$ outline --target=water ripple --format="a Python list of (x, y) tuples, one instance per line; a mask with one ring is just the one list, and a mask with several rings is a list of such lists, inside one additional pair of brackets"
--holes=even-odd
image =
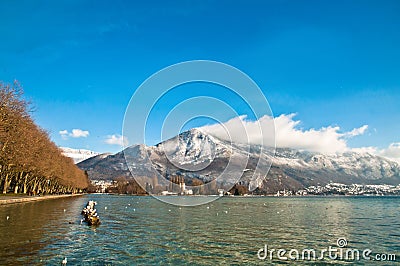
[[(98, 202), (98, 212), (103, 222), (97, 229), (80, 224), (80, 212), (89, 197), (73, 198), (7, 206), (0, 207), (0, 219), (10, 215), (10, 221), (0, 220), (1, 239), (0, 248), (0, 265), (58, 265), (65, 256), (72, 265), (157, 265), (161, 262), (165, 265), (243, 265), (267, 264), (268, 261), (260, 261), (257, 257), (257, 251), (266, 244), (271, 248), (300, 249), (309, 248), (320, 249), (336, 245), (336, 240), (340, 237), (345, 237), (348, 241), (348, 247), (360, 249), (370, 248), (379, 253), (399, 251), (400, 208), (400, 198), (348, 198), (344, 197), (326, 198), (223, 198), (205, 206), (181, 208), (163, 203), (149, 197), (89, 195)], [(325, 261), (303, 262), (304, 265), (349, 264), (343, 261), (323, 260)], [(274, 259), (273, 264), (287, 264), (291, 262)]]

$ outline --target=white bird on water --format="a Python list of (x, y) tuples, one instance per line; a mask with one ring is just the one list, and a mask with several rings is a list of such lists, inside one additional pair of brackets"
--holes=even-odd
[(62, 261), (62, 265), (66, 265), (67, 263), (67, 258), (65, 257)]
[(10, 217), (8, 216), (6, 218), (8, 221)]

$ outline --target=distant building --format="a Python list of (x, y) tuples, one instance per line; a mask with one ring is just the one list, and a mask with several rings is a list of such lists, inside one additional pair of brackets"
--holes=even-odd
[(191, 189), (186, 189), (186, 185), (183, 176), (173, 175), (171, 175), (170, 178), (170, 183), (169, 188), (167, 191), (163, 191), (162, 194), (163, 195), (193, 195), (193, 190)]
[(162, 190), (161, 195), (165, 196), (172, 195), (177, 195), (177, 193), (168, 191), (163, 191)]

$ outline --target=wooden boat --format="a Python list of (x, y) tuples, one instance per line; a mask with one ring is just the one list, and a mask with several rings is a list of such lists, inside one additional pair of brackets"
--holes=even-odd
[(94, 208), (97, 203), (97, 202), (90, 200), (86, 206), (82, 211), (81, 213), (84, 217), (84, 221), (89, 225), (91, 226), (95, 226), (100, 225), (100, 218), (97, 213), (97, 210)]

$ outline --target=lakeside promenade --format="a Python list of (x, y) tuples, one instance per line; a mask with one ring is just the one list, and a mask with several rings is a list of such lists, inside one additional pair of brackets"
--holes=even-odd
[(5, 196), (0, 196), (0, 206), (3, 205), (19, 203), (28, 202), (32, 202), (37, 201), (54, 199), (70, 197), (72, 197), (81, 196), (85, 194), (65, 194), (61, 195), (56, 195), (36, 196), (26, 196), (20, 195), (22, 196), (17, 196), (13, 195), (11, 196), (3, 195)]

